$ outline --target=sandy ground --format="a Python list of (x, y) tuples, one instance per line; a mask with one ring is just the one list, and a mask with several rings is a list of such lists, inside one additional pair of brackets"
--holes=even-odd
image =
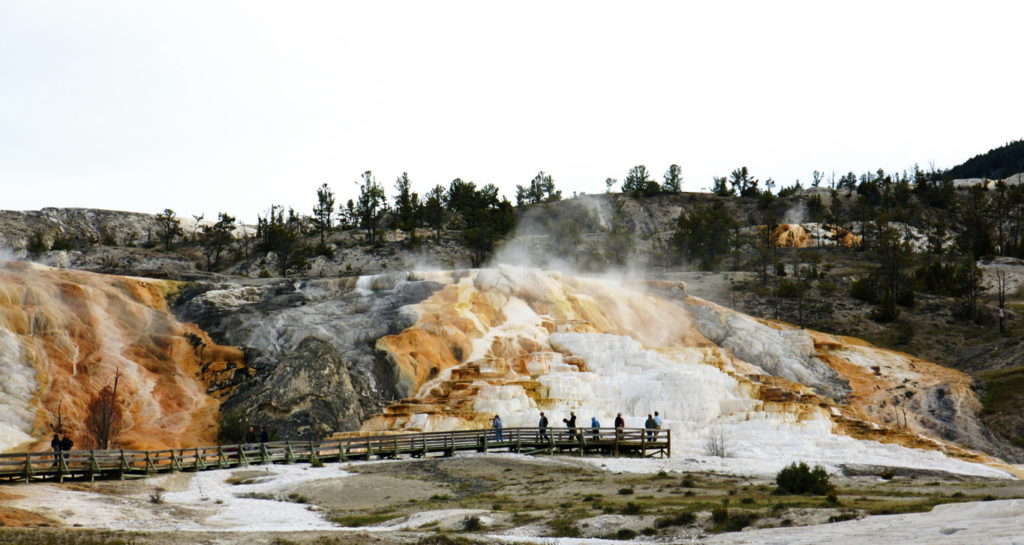
[[(175, 474), (123, 482), (9, 485), (0, 490), (0, 543), (59, 543), (93, 545), (119, 539), (138, 544), (262, 544), (319, 543), (323, 545), (355, 543), (439, 545), (508, 542), (565, 544), (614, 542), (602, 538), (632, 537), (656, 543), (862, 543), (866, 535), (894, 536), (881, 543), (1003, 543), (1024, 545), (1024, 503), (1024, 493), (1022, 481), (934, 475), (887, 480), (876, 477), (832, 477), (838, 488), (835, 502), (821, 497), (774, 496), (771, 477), (665, 471), (648, 461), (615, 459), (590, 460), (562, 457), (533, 458), (515, 455), (491, 454), (412, 460), (338, 464), (317, 468), (299, 464)], [(710, 516), (711, 508), (726, 505), (731, 517), (754, 516), (743, 531), (718, 533)], [(695, 512), (693, 520), (680, 524), (664, 524), (665, 520), (684, 512)], [(927, 512), (866, 517), (872, 511), (901, 512), (905, 508)], [(33, 527), (30, 540), (9, 526)], [(97, 530), (108, 532), (88, 542)]]

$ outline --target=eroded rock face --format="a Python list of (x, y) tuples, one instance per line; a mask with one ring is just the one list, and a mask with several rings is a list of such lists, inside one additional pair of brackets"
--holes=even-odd
[(234, 377), (246, 374), (243, 352), (235, 347), (218, 345), (194, 325), (179, 322), (169, 311), (165, 298), (178, 287), (170, 282), (55, 269), (24, 262), (0, 262), (0, 420), (0, 450), (48, 448), (50, 434), (58, 432), (70, 435), (79, 447), (95, 447), (95, 437), (88, 425), (91, 404), (102, 389), (113, 386), (114, 378), (119, 376), (117, 401), (123, 416), (111, 443), (118, 448), (152, 449), (210, 444), (216, 438), (219, 398), (230, 393), (235, 385)]
[(431, 296), (442, 284), (404, 273), (371, 277), (335, 279), (247, 281), (243, 283), (202, 284), (183, 294), (176, 304), (176, 312), (185, 320), (195, 321), (220, 342), (244, 347), (248, 363), (255, 371), (251, 378), (243, 382), (223, 408), (225, 413), (234, 413), (246, 422), (270, 427), (281, 439), (319, 439), (333, 432), (358, 429), (364, 417), (379, 410), (390, 400), (410, 395), (409, 386), (402, 383), (393, 365), (376, 346), (377, 338), (402, 331), (417, 318), (407, 307)]

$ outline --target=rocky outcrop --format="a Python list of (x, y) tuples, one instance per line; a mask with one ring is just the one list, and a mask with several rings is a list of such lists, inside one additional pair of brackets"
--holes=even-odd
[(357, 429), (365, 416), (379, 410), (390, 400), (410, 394), (400, 383), (392, 365), (376, 347), (377, 338), (402, 331), (415, 317), (409, 313), (407, 306), (425, 299), (440, 288), (440, 284), (403, 273), (383, 276), (334, 279), (277, 280), (253, 280), (192, 285), (178, 300), (174, 309), (183, 320), (194, 321), (221, 343), (243, 346), (254, 375), (240, 384), (231, 399), (223, 405), (224, 413), (251, 423), (270, 426), (279, 437), (290, 439), (317, 439), (332, 432)]
[(0, 210), (0, 246), (23, 251), (28, 245), (30, 237), (35, 233), (42, 233), (51, 244), (56, 236), (70, 241), (80, 241), (125, 246), (132, 246), (156, 239), (156, 221), (152, 214), (97, 209), (75, 208), (44, 208), (37, 211), (12, 211)]

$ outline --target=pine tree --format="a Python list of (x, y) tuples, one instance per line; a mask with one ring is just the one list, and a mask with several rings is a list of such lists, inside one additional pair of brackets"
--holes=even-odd
[(377, 233), (388, 211), (387, 199), (383, 187), (373, 178), (372, 171), (365, 171), (362, 176), (363, 182), (360, 188), (360, 192), (355, 205), (355, 212), (360, 228), (366, 232), (366, 240), (368, 244), (373, 245), (377, 243)]
[(220, 266), (220, 261), (223, 250), (234, 240), (233, 232), (235, 228), (236, 218), (222, 212), (218, 214), (218, 221), (212, 225), (204, 225), (201, 229), (200, 242), (203, 248), (203, 253), (206, 259), (206, 267), (209, 272)]
[(316, 226), (320, 239), (320, 248), (324, 250), (326, 237), (333, 227), (333, 216), (335, 209), (335, 196), (326, 183), (323, 183), (317, 191), (317, 204), (313, 210), (314, 218)]
[(185, 234), (180, 225), (180, 220), (172, 209), (166, 209), (156, 216), (157, 228), (158, 235), (163, 242), (166, 250), (170, 250), (174, 239)]
[(623, 193), (628, 193), (639, 194), (644, 193), (647, 189), (648, 183), (652, 181), (645, 165), (638, 165), (631, 168), (623, 182), (622, 187)]
[(420, 216), (420, 200), (418, 194), (411, 191), (411, 183), (407, 173), (403, 172), (401, 176), (396, 179), (395, 186), (396, 195), (394, 199), (395, 205), (395, 227), (406, 232), (413, 232), (418, 225), (418, 220)]
[(545, 202), (553, 202), (561, 200), (562, 196), (561, 191), (555, 190), (555, 185), (551, 176), (543, 171), (540, 171), (531, 181), (528, 187), (517, 185), (516, 198), (517, 206), (522, 206)]
[(423, 214), (424, 220), (427, 226), (434, 230), (435, 237), (435, 242), (440, 243), (441, 239), (441, 234), (447, 218), (447, 214), (445, 208), (445, 191), (444, 187), (440, 185), (436, 185), (428, 194), (423, 209)]
[(672, 164), (665, 173), (664, 178), (664, 182), (662, 185), (662, 189), (667, 192), (674, 193), (682, 192), (682, 179), (680, 166), (676, 164)]

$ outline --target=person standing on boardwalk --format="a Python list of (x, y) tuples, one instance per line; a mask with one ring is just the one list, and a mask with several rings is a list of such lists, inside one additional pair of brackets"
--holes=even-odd
[(66, 434), (60, 441), (60, 449), (62, 452), (62, 454), (71, 451), (74, 445), (74, 443), (71, 438)]
[(563, 419), (563, 421), (566, 425), (569, 432), (569, 436), (570, 440), (576, 439), (576, 426), (577, 418), (574, 411), (570, 411), (570, 417), (567, 419)]
[(594, 441), (598, 441), (600, 438), (600, 429), (601, 425), (596, 416), (592, 416), (591, 424), (592, 432), (592, 436)]
[[(660, 430), (663, 425), (663, 420), (658, 411), (654, 412), (655, 429)], [(659, 432), (655, 430), (654, 437), (655, 441), (658, 438)]]
[(547, 430), (549, 422), (544, 412), (541, 412), (538, 424), (539, 431), (538, 438), (542, 440), (547, 440), (548, 436), (547, 434)]
[(618, 413), (614, 421), (614, 426), (616, 430), (616, 440), (622, 440), (624, 431), (625, 423), (622, 413)]
[(503, 434), (502, 430), (503, 426), (500, 416), (496, 414), (492, 420), (492, 427), (495, 431), (495, 437), (497, 442), (503, 441)]
[(647, 439), (649, 441), (653, 440), (654, 434), (654, 430), (656, 426), (656, 423), (652, 415), (648, 414), (645, 424)]
[(58, 434), (54, 434), (50, 444), (54, 454), (54, 466), (58, 466), (61, 455), (61, 446), (62, 444)]
[(255, 443), (257, 438), (254, 426), (249, 426), (245, 433), (244, 438), (245, 446), (248, 447)]
[(261, 426), (260, 437), (260, 441), (261, 443), (265, 443), (269, 442), (269, 435), (266, 426)]

